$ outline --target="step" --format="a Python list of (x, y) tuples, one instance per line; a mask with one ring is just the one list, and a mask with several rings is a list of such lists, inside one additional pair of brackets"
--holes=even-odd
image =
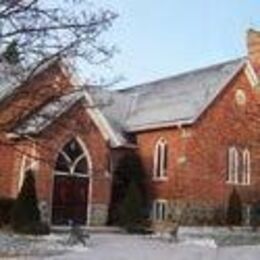
[[(80, 226), (80, 230), (81, 229), (84, 231), (92, 233), (124, 233), (123, 229), (119, 227), (109, 226)], [(63, 226), (51, 226), (51, 232), (56, 233), (66, 233), (70, 232), (71, 228), (70, 226), (65, 226), (65, 225)]]

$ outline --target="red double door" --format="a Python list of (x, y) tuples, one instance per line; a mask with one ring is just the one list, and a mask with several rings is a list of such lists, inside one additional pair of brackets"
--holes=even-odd
[(89, 179), (85, 177), (65, 176), (58, 176), (60, 175), (54, 177), (54, 186), (52, 208), (52, 224), (57, 225), (68, 225), (70, 220), (77, 224), (81, 224), (82, 225), (86, 224), (87, 220), (88, 192), (89, 186)]

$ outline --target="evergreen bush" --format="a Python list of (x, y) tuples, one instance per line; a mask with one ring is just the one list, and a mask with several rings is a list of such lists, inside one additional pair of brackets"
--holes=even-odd
[(131, 181), (128, 188), (125, 196), (122, 202), (121, 206), (119, 210), (119, 222), (120, 226), (124, 226), (128, 229), (132, 227), (130, 226), (135, 226), (139, 225), (142, 221), (143, 218), (142, 199), (140, 192), (135, 182)]
[(229, 201), (227, 212), (227, 225), (233, 226), (232, 225), (236, 226), (241, 225), (242, 221), (242, 205), (240, 197), (236, 189), (233, 189), (233, 190), (230, 196)]
[(14, 203), (14, 199), (8, 198), (1, 198), (0, 201), (0, 226), (2, 226), (10, 224), (11, 218), (11, 214)]
[(8, 45), (6, 49), (3, 53), (4, 54), (2, 54), (5, 59), (9, 64), (14, 65), (19, 63), (19, 55), (17, 42), (15, 40), (13, 41)]
[(12, 220), (11, 222), (13, 230), (19, 233), (36, 234), (44, 234), (49, 233), (49, 229), (46, 224), (42, 223), (41, 224), (40, 213), (38, 206), (38, 201), (36, 193), (35, 180), (34, 173), (30, 170), (26, 172), (24, 182), (20, 192), (14, 204), (12, 212)]
[(147, 224), (149, 202), (148, 199), (146, 187), (146, 181), (145, 172), (140, 159), (137, 154), (133, 153), (128, 153), (122, 157), (117, 166), (115, 170), (113, 178), (112, 193), (112, 197), (109, 212), (109, 224), (117, 225), (121, 226), (125, 228), (129, 231), (137, 230), (141, 230), (143, 226)]

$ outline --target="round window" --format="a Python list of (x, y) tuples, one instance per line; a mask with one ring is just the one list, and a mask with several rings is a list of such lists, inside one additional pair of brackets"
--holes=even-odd
[(239, 105), (245, 105), (246, 103), (246, 95), (244, 91), (240, 89), (238, 89), (235, 94), (236, 103)]

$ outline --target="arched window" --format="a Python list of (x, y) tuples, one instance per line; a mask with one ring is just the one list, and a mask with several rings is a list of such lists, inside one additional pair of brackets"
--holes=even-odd
[(58, 156), (55, 167), (56, 174), (81, 175), (87, 175), (88, 173), (89, 167), (87, 159), (81, 147), (77, 141), (77, 140), (73, 139), (67, 143), (62, 150), (58, 155)]
[(251, 156), (250, 152), (247, 148), (243, 149), (238, 149), (234, 147), (230, 147), (228, 153), (228, 171), (227, 180), (230, 184), (243, 185), (250, 185), (251, 181)]
[(154, 158), (153, 177), (156, 179), (162, 179), (167, 177), (167, 173), (168, 155), (168, 147), (167, 143), (164, 139), (160, 139), (156, 144), (155, 146), (154, 153)]
[(238, 158), (238, 152), (236, 148), (234, 147), (230, 147), (228, 151), (228, 182), (235, 183), (239, 182), (238, 181)]
[(251, 171), (251, 158), (250, 153), (248, 149), (245, 149), (243, 152), (243, 184), (250, 184), (250, 180), (251, 176), (250, 177)]

